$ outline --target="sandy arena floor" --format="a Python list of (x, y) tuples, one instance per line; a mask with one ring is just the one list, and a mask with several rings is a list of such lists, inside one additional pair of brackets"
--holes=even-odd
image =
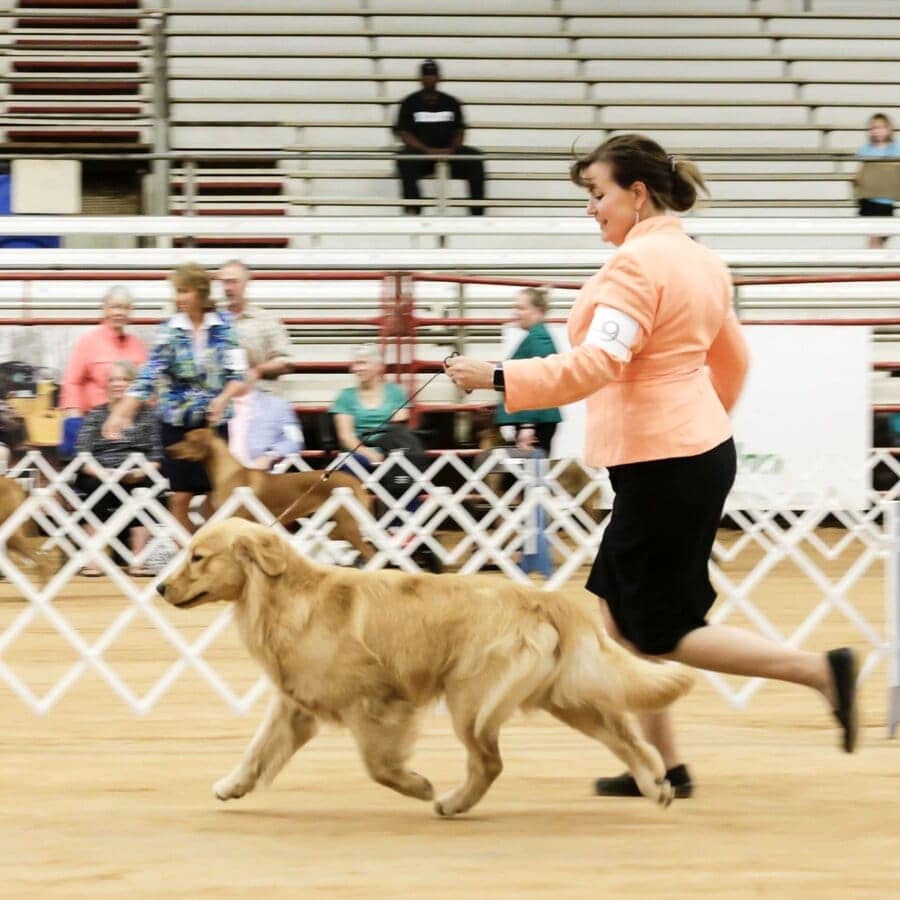
[[(246, 718), (235, 717), (193, 671), (183, 676), (148, 717), (138, 718), (95, 675), (87, 674), (47, 717), (35, 717), (4, 685), (0, 691), (0, 797), (0, 896), (14, 898), (326, 897), (333, 898), (679, 898), (703, 895), (716, 898), (895, 898), (900, 890), (900, 746), (884, 737), (886, 673), (883, 663), (866, 683), (863, 694), (866, 729), (861, 753), (848, 757), (838, 752), (836, 732), (821, 702), (800, 688), (767, 684), (745, 712), (732, 711), (704, 680), (676, 709), (685, 754), (700, 785), (696, 796), (662, 811), (643, 800), (599, 800), (589, 794), (592, 776), (621, 771), (608, 750), (542, 715), (514, 720), (502, 735), (506, 771), (474, 812), (451, 822), (436, 818), (429, 807), (369, 782), (347, 733), (327, 728), (292, 761), (270, 789), (224, 805), (212, 798), (211, 783), (233, 765), (256, 726), (262, 703)], [(15, 642), (2, 659), (34, 688), (45, 690), (76, 660), (72, 650), (41, 620)], [(147, 690), (176, 656), (149, 626), (138, 619), (104, 657), (137, 689)], [(436, 710), (425, 717), (414, 765), (442, 790), (462, 777), (463, 755), (445, 716)], [(106, 579), (75, 579), (57, 605), (83, 633), (96, 636), (126, 604)], [(765, 583), (765, 608), (781, 628), (794, 626), (815, 600), (813, 589), (795, 570), (783, 569)], [(206, 655), (232, 684), (246, 688), (257, 673), (230, 631)], [(853, 591), (853, 601), (881, 628), (884, 603), (880, 568), (874, 570)], [(809, 645), (818, 648), (849, 641), (864, 650), (864, 642), (847, 621), (832, 612)], [(172, 620), (195, 635), (214, 610), (166, 611)], [(0, 586), (0, 634), (22, 607), (8, 583)]]

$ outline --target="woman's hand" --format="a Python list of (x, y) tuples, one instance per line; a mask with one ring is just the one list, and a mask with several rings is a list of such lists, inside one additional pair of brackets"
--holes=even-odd
[(536, 434), (535, 429), (531, 426), (519, 427), (516, 437), (516, 448), (521, 451), (530, 452), (536, 447)]
[(220, 424), (223, 420), (228, 401), (221, 393), (210, 402), (207, 411), (207, 421), (210, 427), (215, 427)]
[(384, 454), (378, 451), (377, 449), (363, 445), (356, 451), (364, 456), (374, 465), (378, 465), (384, 460)]
[(447, 359), (445, 363), (445, 371), (456, 386), (465, 391), (470, 391), (483, 388), (489, 389), (493, 387), (493, 379), (494, 363), (460, 356), (456, 356)]

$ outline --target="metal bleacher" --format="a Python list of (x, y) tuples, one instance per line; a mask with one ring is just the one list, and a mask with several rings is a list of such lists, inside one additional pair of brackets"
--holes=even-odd
[(0, 20), (0, 131), (4, 148), (23, 154), (60, 149), (139, 151), (148, 149), (152, 141), (153, 96), (149, 88), (150, 39), (143, 19), (140, 0), (15, 0), (15, 5)]
[[(143, 211), (254, 216), (398, 215), (401, 211), (392, 155), (397, 145), (390, 129), (399, 99), (417, 87), (417, 64), (428, 55), (441, 60), (444, 90), (463, 99), (469, 124), (466, 142), (488, 153), (488, 208), (491, 216), (566, 215), (578, 209), (582, 196), (565, 178), (566, 160), (573, 146), (587, 147), (616, 130), (638, 130), (659, 138), (669, 150), (699, 157), (713, 193), (703, 215), (834, 216), (852, 212), (851, 159), (870, 113), (896, 111), (896, 61), (900, 47), (900, 5), (890, 0), (861, 0), (851, 4), (820, 0), (636, 0), (626, 5), (608, 0), (434, 0), (425, 15), (415, 0), (17, 0), (7, 13), (0, 13), (0, 125), (4, 150), (169, 150), (196, 156), (169, 166), (160, 203)], [(440, 213), (464, 216), (467, 204), (459, 185)], [(291, 240), (273, 234), (249, 246), (291, 246)], [(376, 158), (358, 158), (361, 151), (382, 151)]]
[[(469, 121), (466, 142), (492, 154), (514, 151), (521, 157), (489, 160), (489, 212), (494, 215), (568, 214), (581, 202), (577, 190), (566, 182), (564, 162), (540, 154), (563, 156), (575, 145), (586, 146), (617, 130), (642, 130), (674, 151), (701, 155), (713, 192), (707, 214), (754, 214), (847, 215), (853, 203), (848, 179), (853, 163), (813, 158), (818, 153), (850, 154), (859, 144), (867, 115), (895, 104), (895, 63), (900, 47), (900, 6), (886, 2), (832, 3), (825, 0), (747, 0), (621, 3), (567, 0), (459, 0), (431, 3), (425, 16), (420, 3), (401, 0), (269, 1), (264, 6), (207, 0), (171, 0), (166, 29), (173, 148), (193, 151), (275, 149), (298, 155), (262, 174), (231, 164), (225, 172), (200, 169), (197, 179), (196, 208), (209, 211), (271, 208), (290, 215), (398, 215), (400, 208), (392, 159), (302, 158), (306, 151), (391, 151), (396, 145), (390, 131), (399, 99), (416, 88), (417, 62), (429, 55), (442, 61), (443, 89), (463, 99)], [(465, 200), (457, 190), (452, 214), (465, 214)], [(254, 178), (269, 188), (248, 197)], [(791, 155), (775, 164), (754, 157)]]

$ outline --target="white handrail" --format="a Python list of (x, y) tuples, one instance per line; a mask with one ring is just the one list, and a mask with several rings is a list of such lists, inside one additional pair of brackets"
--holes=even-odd
[[(404, 235), (510, 235), (529, 234), (590, 235), (598, 232), (596, 223), (586, 216), (474, 217), (366, 217), (254, 216), (23, 216), (0, 218), (0, 233), (6, 235), (95, 235), (170, 236), (189, 234), (198, 238), (239, 234), (248, 236), (353, 235), (389, 234)], [(695, 236), (714, 235), (867, 235), (873, 232), (873, 220), (851, 216), (830, 218), (736, 218), (693, 216), (682, 219), (687, 233)], [(878, 234), (900, 234), (900, 218), (883, 217), (877, 220)]]
[[(373, 251), (358, 249), (325, 250), (250, 249), (241, 251), (241, 259), (250, 267), (305, 270), (436, 270), (493, 272), (504, 271), (540, 272), (593, 271), (605, 263), (614, 251), (600, 247), (596, 250), (512, 250), (394, 249)], [(235, 256), (234, 249), (184, 248), (180, 249), (115, 249), (91, 250), (69, 249), (0, 249), (0, 269), (14, 270), (79, 269), (165, 269), (191, 260), (214, 267)], [(839, 250), (827, 251), (775, 250), (722, 251), (720, 255), (728, 265), (739, 269), (830, 268), (900, 268), (900, 250)]]

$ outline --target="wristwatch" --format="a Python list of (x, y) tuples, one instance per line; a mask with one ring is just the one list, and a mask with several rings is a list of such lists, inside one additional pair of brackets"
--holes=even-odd
[(493, 372), (493, 387), (496, 391), (505, 392), (505, 377), (502, 362), (496, 362)]

